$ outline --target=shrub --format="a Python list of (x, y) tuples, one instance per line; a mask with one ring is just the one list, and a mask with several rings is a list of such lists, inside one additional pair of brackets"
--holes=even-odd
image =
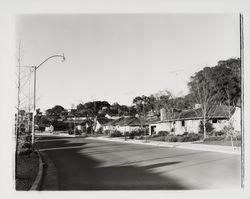
[(87, 130), (87, 134), (91, 134), (92, 132), (92, 127), (87, 127), (86, 132)]
[(158, 136), (162, 137), (160, 136), (166, 136), (170, 133), (167, 131), (160, 131), (158, 132)]
[(137, 132), (133, 131), (129, 133), (129, 139), (134, 139), (136, 133)]
[(104, 132), (102, 132), (106, 135), (109, 135), (110, 134), (110, 130), (104, 130)]
[(97, 133), (99, 134), (103, 134), (103, 132), (104, 132), (102, 127), (98, 129)]
[(122, 133), (120, 131), (117, 130), (113, 131), (110, 135), (110, 137), (122, 137)]
[(151, 137), (156, 138), (154, 137), (159, 137), (159, 135), (158, 134), (154, 134), (149, 137)]
[(31, 149), (32, 147), (31, 143), (27, 142), (26, 142), (22, 144), (22, 148), (26, 148)]
[(181, 135), (184, 136), (188, 135), (188, 132), (185, 132)]
[[(206, 127), (206, 131), (208, 134), (214, 130), (213, 125), (212, 127), (212, 123), (208, 122), (206, 122), (205, 127)], [(204, 133), (203, 125), (203, 121), (201, 121), (199, 127), (200, 130), (199, 133)]]
[(29, 155), (33, 152), (32, 151), (31, 149), (26, 149), (28, 150), (21, 151), (19, 154), (20, 156), (25, 155)]
[(145, 135), (145, 133), (146, 131), (142, 129), (137, 129), (139, 130), (134, 130), (129, 133), (129, 137), (130, 139), (134, 139), (135, 136), (141, 136)]
[(27, 135), (25, 138), (26, 143), (27, 142), (31, 142), (32, 138), (32, 136), (31, 135)]
[(221, 131), (214, 131), (213, 135), (216, 136), (221, 136), (225, 135), (225, 132)]
[(187, 133), (189, 134), (183, 133), (185, 134), (179, 135), (177, 136), (178, 142), (191, 142), (199, 140), (203, 137), (202, 135), (194, 133)]
[(81, 133), (81, 130), (76, 129), (75, 132), (76, 135), (81, 135), (82, 131)]
[(185, 136), (183, 137), (178, 137), (178, 142), (192, 142), (193, 140), (193, 138), (189, 136)]
[(178, 140), (177, 136), (173, 135), (169, 135), (165, 137), (164, 140), (168, 142), (177, 142)]
[(237, 140), (242, 140), (242, 136), (240, 135), (238, 135), (236, 136)]
[(125, 132), (124, 135), (125, 137), (129, 136), (130, 133), (129, 132)]
[(213, 136), (209, 137), (205, 139), (204, 138), (204, 142), (209, 141), (220, 141), (225, 139), (225, 137), (223, 136)]

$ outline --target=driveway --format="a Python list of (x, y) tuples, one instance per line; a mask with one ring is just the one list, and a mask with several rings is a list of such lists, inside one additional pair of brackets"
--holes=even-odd
[(57, 168), (59, 186), (59, 190), (175, 190), (198, 189), (240, 188), (240, 155), (182, 149), (142, 145), (138, 144), (118, 143), (91, 139), (79, 138), (70, 138), (45, 136), (39, 138), (37, 143), (42, 152), (46, 152)]

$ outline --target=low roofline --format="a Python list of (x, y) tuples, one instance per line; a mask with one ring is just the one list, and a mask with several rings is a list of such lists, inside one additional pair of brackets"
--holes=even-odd
[[(169, 122), (179, 121), (186, 120), (194, 120), (203, 119), (203, 117), (192, 117), (188, 118), (180, 118), (168, 120), (158, 121), (153, 122), (149, 122), (149, 124), (155, 124)], [(228, 119), (228, 117), (224, 116), (215, 116), (211, 117), (207, 117), (206, 119)]]

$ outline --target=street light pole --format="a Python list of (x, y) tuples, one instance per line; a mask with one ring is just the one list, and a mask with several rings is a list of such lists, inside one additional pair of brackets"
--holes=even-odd
[(62, 61), (65, 61), (65, 58), (64, 54), (62, 55), (54, 55), (47, 58), (37, 66), (32, 67), (34, 68), (34, 97), (33, 101), (34, 99), (33, 106), (33, 117), (32, 124), (33, 122), (32, 127), (32, 145), (34, 145), (35, 141), (35, 120), (36, 104), (36, 72), (39, 67), (47, 61), (52, 58), (57, 57), (62, 57)]

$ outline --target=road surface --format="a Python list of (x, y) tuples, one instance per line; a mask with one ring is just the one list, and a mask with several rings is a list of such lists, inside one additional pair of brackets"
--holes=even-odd
[(46, 152), (48, 156), (52, 161), (57, 169), (59, 190), (174, 190), (199, 189), (240, 188), (240, 155), (236, 155), (220, 153), (202, 151), (172, 148), (135, 144), (122, 143), (81, 138), (67, 138), (61, 137), (41, 136), (37, 143), (42, 152)]

